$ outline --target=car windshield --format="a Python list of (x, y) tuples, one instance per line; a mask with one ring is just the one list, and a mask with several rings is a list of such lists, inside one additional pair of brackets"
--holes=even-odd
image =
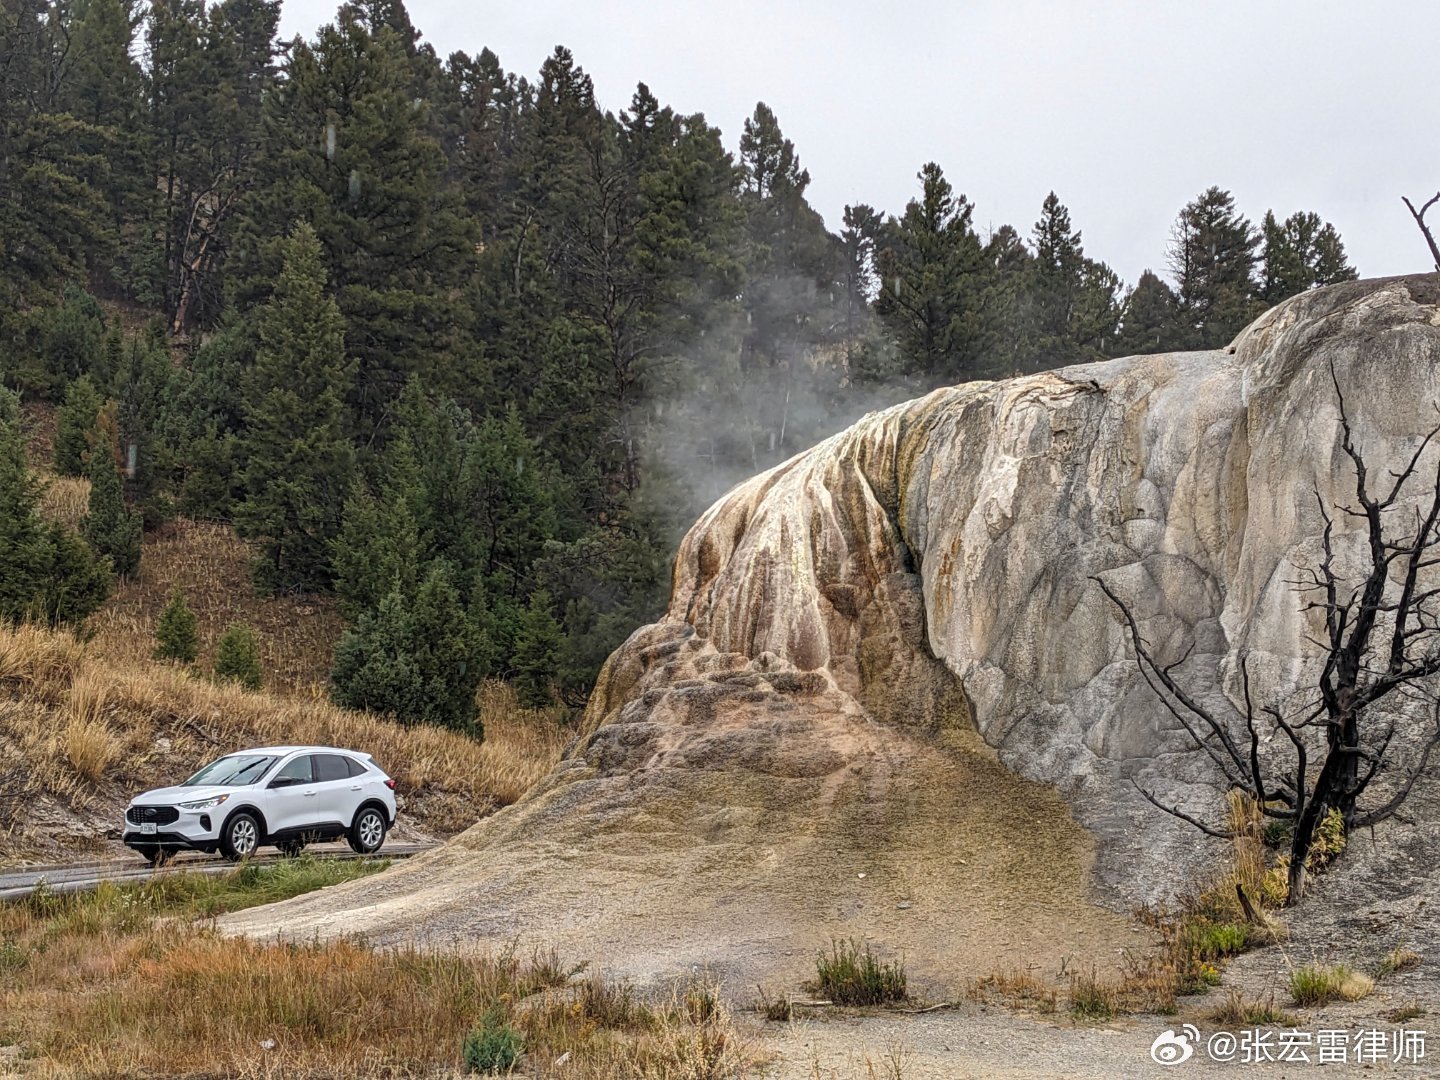
[(239, 786), (254, 783), (260, 779), (276, 759), (272, 756), (255, 754), (238, 754), (222, 758), (206, 766), (193, 775), (180, 786)]

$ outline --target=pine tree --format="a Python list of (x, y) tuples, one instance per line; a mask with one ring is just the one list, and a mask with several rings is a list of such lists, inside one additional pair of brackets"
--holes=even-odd
[(1347, 260), (1343, 244), (1337, 231), (1315, 213), (1297, 212), (1278, 224), (1273, 212), (1267, 211), (1261, 230), (1263, 241), (1259, 298), (1271, 305), (1313, 287), (1357, 279), (1357, 273)]
[(477, 738), (484, 738), (479, 721), (476, 696), (483, 672), (478, 656), (485, 650), (477, 641), (474, 625), (462, 607), (447, 564), (438, 561), (432, 565), (416, 596), (412, 614), (412, 653), (424, 689), (424, 710), (413, 719), (467, 732)]
[(881, 283), (875, 306), (877, 314), (894, 335), (908, 369), (928, 377), (963, 379), (979, 375), (991, 340), (984, 303), (987, 283), (982, 248), (971, 224), (973, 205), (963, 195), (957, 196), (938, 165), (930, 162), (921, 169), (922, 197), (909, 202), (901, 218), (889, 218), (877, 248), (876, 267)]
[(351, 628), (346, 630), (336, 648), (330, 676), (331, 699), (343, 707), (368, 710), (406, 720), (424, 712), (425, 686), (414, 655), (414, 629), (409, 610), (411, 601), (397, 586), (385, 596), (375, 610), (361, 616)]
[(1177, 298), (1169, 286), (1147, 268), (1127, 297), (1123, 309), (1121, 328), (1114, 347), (1116, 355), (1144, 355), (1169, 351), (1183, 347), (1187, 335), (1180, 321)]
[(1232, 194), (1212, 186), (1181, 210), (1172, 230), (1169, 251), (1169, 266), (1177, 283), (1178, 319), (1184, 331), (1183, 347), (1202, 349), (1222, 347), (1258, 314), (1261, 307), (1255, 301), (1255, 250), (1260, 238), (1250, 221), (1237, 212)]
[(335, 589), (347, 617), (354, 619), (377, 606), (390, 589), (397, 585), (408, 596), (414, 592), (420, 556), (420, 540), (418, 527), (405, 493), (389, 485), (379, 498), (363, 485), (357, 487), (345, 506), (343, 525), (334, 545)]
[(57, 425), (54, 443), (54, 462), (57, 473), (64, 476), (81, 476), (87, 473), (90, 441), (100, 410), (104, 403), (89, 376), (82, 376), (67, 387), (65, 402), (57, 413)]
[(153, 322), (145, 332), (134, 336), (126, 349), (124, 362), (116, 377), (116, 418), (119, 429), (119, 447), (125, 478), (125, 493), (129, 502), (138, 508), (146, 525), (153, 527), (169, 517), (170, 507), (160, 487), (167, 464), (161, 456), (162, 444), (158, 436), (171, 369), (163, 325)]
[(219, 639), (214, 666), (214, 676), (217, 682), (234, 682), (251, 692), (262, 689), (263, 679), (259, 655), (259, 643), (255, 631), (248, 625), (239, 622), (229, 624)]
[(1072, 228), (1069, 212), (1052, 190), (1047, 197), (1032, 234), (1035, 252), (1028, 284), (1030, 311), (1033, 320), (1027, 366), (1034, 370), (1101, 359), (1112, 349), (1120, 317), (1119, 280), (1108, 267), (1086, 257), (1080, 231)]
[(395, 30), (387, 25), (372, 33), (362, 12), (349, 5), (310, 42), (295, 42), (278, 87), (265, 98), (265, 141), (257, 162), (257, 188), (247, 197), (228, 265), (234, 299), (242, 312), (269, 297), (283, 255), (276, 241), (302, 213), (318, 235), (331, 289), (345, 320), (356, 373), (346, 382), (352, 423), (361, 441), (382, 435), (388, 410), (412, 372), (428, 376), (446, 372), (465, 345), (459, 293), (475, 259), (474, 226), (460, 214), (459, 194), (443, 182), (446, 160), (430, 132), (427, 106), (416, 98), (411, 58)]
[(195, 662), (199, 652), (198, 620), (188, 605), (182, 590), (175, 588), (156, 625), (156, 645), (153, 655), (158, 660), (175, 659), (187, 664)]
[(142, 521), (141, 515), (128, 509), (124, 500), (120, 477), (110, 456), (102, 452), (91, 452), (88, 472), (91, 482), (88, 511), (81, 528), (85, 540), (97, 555), (109, 559), (114, 572), (122, 577), (130, 577), (138, 567), (141, 557)]
[(520, 618), (511, 665), (514, 685), (522, 705), (529, 707), (544, 707), (554, 703), (554, 682), (563, 642), (562, 630), (551, 609), (552, 601), (548, 591), (538, 590), (532, 594)]
[(236, 515), (244, 535), (259, 539), (262, 553), (256, 567), (257, 583), (271, 591), (326, 589), (331, 583), (331, 544), (339, 533), (352, 470), (352, 450), (345, 436), (345, 420), (341, 397), (351, 367), (345, 356), (345, 325), (336, 302), (325, 294), (321, 247), (313, 229), (301, 222), (287, 241), (284, 269), (260, 318), (260, 345), (245, 397), (246, 496)]

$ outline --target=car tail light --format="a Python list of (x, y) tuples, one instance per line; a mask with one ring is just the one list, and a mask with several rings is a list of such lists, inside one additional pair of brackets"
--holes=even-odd
[(386, 787), (392, 790), (395, 790), (396, 783), (393, 778), (387, 778), (384, 782)]

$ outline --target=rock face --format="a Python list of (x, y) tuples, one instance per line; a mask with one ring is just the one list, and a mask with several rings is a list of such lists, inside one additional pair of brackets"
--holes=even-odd
[[(1206, 852), (1202, 838), (1138, 798), (1130, 779), (1206, 814), (1216, 806), (1215, 774), (1139, 677), (1120, 618), (1091, 578), (1099, 574), (1132, 604), (1145, 637), (1201, 697), (1237, 699), (1237, 656), (1248, 653), (1257, 698), (1288, 701), (1314, 682), (1314, 631), (1290, 582), (1318, 560), (1319, 497), (1332, 506), (1353, 497), (1353, 474), (1338, 445), (1336, 380), (1372, 472), (1399, 466), (1435, 422), (1440, 393), (1440, 281), (1434, 275), (1332, 286), (1288, 301), (1259, 319), (1226, 350), (1129, 358), (994, 383), (967, 383), (879, 413), (725, 495), (692, 528), (678, 552), (671, 605), (662, 621), (638, 631), (608, 660), (577, 741), (555, 773), (521, 802), (465, 833), (450, 854), (388, 876), (380, 902), (300, 902), (286, 910), (287, 928), (413, 929), (495, 935), (538, 921), (548, 929), (608, 925), (596, 912), (633, 902), (646, 910), (716, 910), (729, 882), (748, 918), (709, 926), (756, 944), (754, 898), (775, 916), (827, 927), (919, 897), (963, 906), (988, 849), (1012, 853), (984, 873), (1019, 875), (997, 897), (1002, 923), (1047, 918), (1031, 886), (1047, 873), (1076, 904), (1092, 880), (1116, 907), (1188, 884)], [(804, 885), (841, 865), (844, 875), (888, 874), (888, 895)], [(1050, 793), (1055, 789), (1098, 841), (1095, 859)], [(904, 850), (929, 868), (922, 886), (893, 865)], [(630, 900), (596, 899), (624, 879)], [(1035, 868), (1016, 866), (1051, 838)], [(469, 881), (460, 898), (434, 882)]]

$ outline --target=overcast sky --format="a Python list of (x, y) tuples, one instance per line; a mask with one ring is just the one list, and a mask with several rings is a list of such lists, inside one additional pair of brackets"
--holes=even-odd
[[(555, 44), (566, 44), (593, 79), (602, 108), (622, 110), (639, 80), (679, 112), (703, 112), (733, 151), (742, 122), (760, 99), (771, 105), (811, 175), (810, 201), (835, 230), (845, 204), (862, 201), (895, 213), (918, 191), (918, 167), (932, 159), (976, 205), (975, 222), (982, 233), (1009, 221), (1027, 235), (1050, 189), (1068, 206), (1091, 256), (1106, 260), (1131, 284), (1146, 266), (1163, 271), (1165, 240), (1178, 208), (1210, 184), (1227, 188), (1257, 225), (1265, 211), (1314, 210), (1339, 228), (1353, 263), (1365, 277), (1429, 270), (1429, 256), (1399, 196), (1426, 198), (1440, 188), (1440, 137), (1436, 130), (1440, 12), (1433, 0), (1394, 2), (1239, 0), (1039, 3), (1010, 0), (885, 5), (869, 0), (627, 3), (565, 0), (484, 3), (408, 0), (413, 23), (441, 55), (490, 47), (506, 68), (532, 77)], [(331, 0), (285, 0), (281, 33), (311, 35), (339, 6)]]

